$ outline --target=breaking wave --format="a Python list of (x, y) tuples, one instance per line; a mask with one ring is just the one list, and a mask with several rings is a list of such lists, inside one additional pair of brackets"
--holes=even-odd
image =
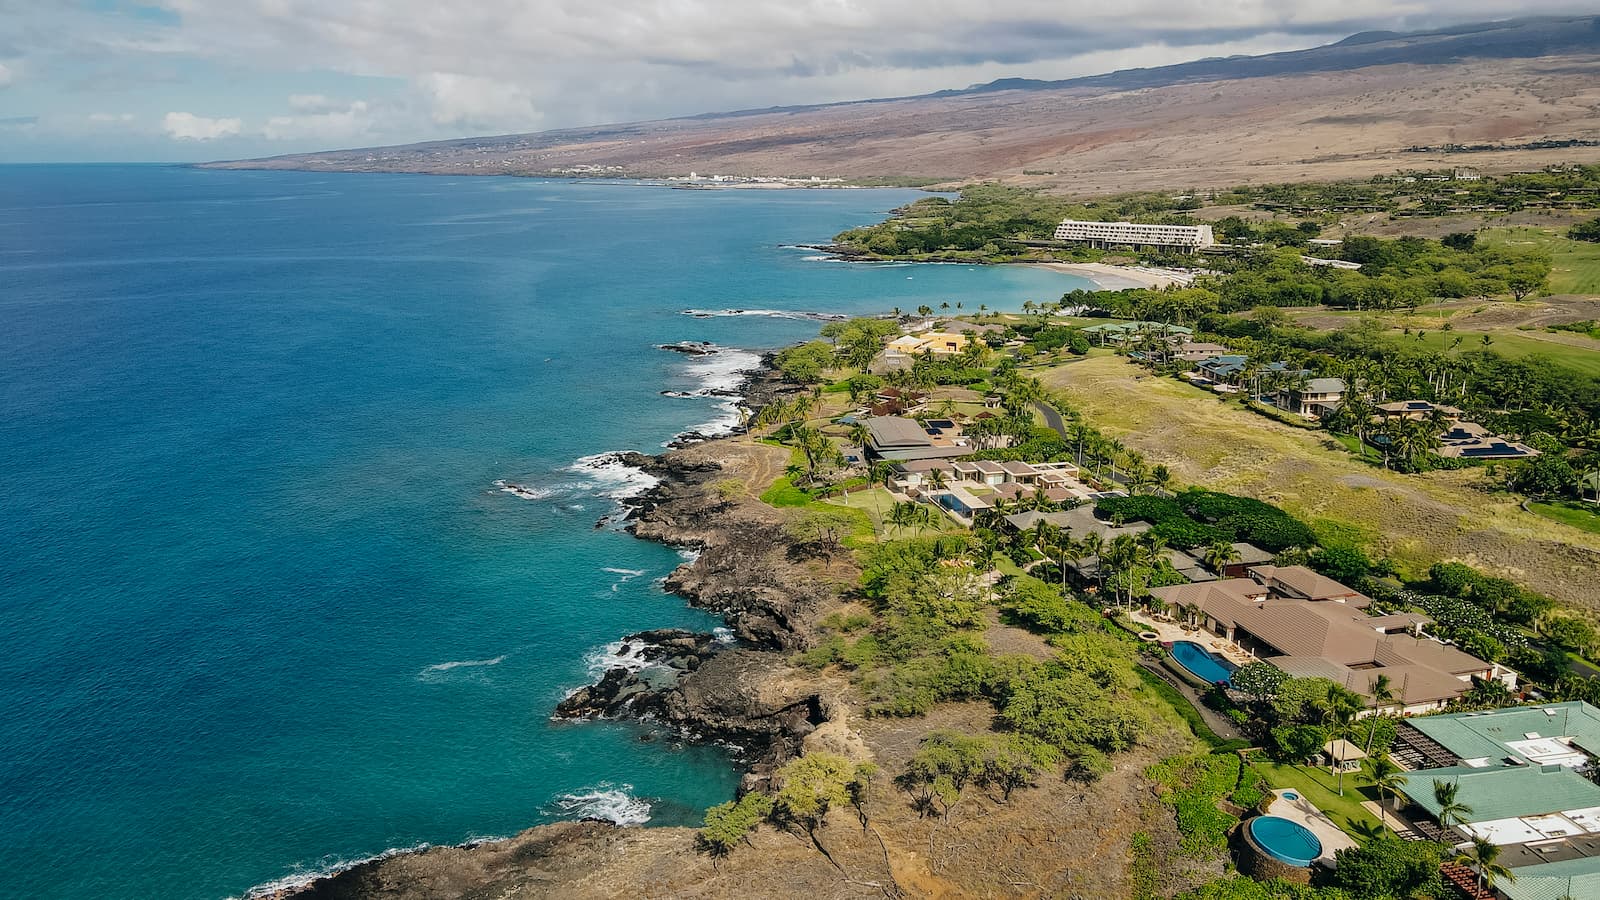
[(265, 900), (299, 890), (319, 879), (331, 876), (356, 866), (429, 849), (433, 844), (420, 843), (413, 846), (401, 848), (392, 848), (372, 856), (356, 859), (339, 859), (318, 864), (316, 868), (297, 871), (273, 881), (254, 886), (241, 895), (240, 900)]
[(680, 311), (682, 315), (699, 318), (742, 317), (761, 317), (783, 319), (825, 321), (840, 321), (848, 319), (847, 315), (834, 313), (771, 309), (752, 309), (732, 308), (717, 310), (696, 309), (692, 308)]
[(659, 483), (659, 479), (623, 461), (621, 456), (628, 451), (609, 451), (579, 458), (567, 470), (580, 473), (588, 479), (592, 488), (596, 488), (604, 495), (616, 500), (623, 500), (635, 497)]
[(651, 819), (651, 803), (631, 795), (632, 786), (627, 784), (616, 786), (606, 781), (594, 787), (577, 792), (558, 795), (551, 804), (551, 811), (559, 815), (574, 818), (593, 818), (606, 820), (619, 825), (643, 825)]
[(481, 667), (498, 665), (506, 658), (505, 654), (493, 658), (476, 660), (451, 661), (428, 666), (423, 669), (423, 673), (436, 672), (443, 672), (458, 668), (469, 667)]
[(631, 671), (638, 671), (651, 665), (643, 656), (643, 652), (648, 645), (642, 641), (624, 642), (620, 640), (610, 643), (590, 653), (585, 660), (591, 680), (598, 680), (613, 668), (621, 668)]

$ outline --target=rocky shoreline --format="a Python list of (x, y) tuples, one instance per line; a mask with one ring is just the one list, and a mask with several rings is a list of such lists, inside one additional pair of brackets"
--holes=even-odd
[[(630, 452), (615, 458), (658, 479), (656, 485), (626, 501), (625, 528), (637, 537), (695, 551), (695, 557), (668, 576), (664, 589), (721, 616), (735, 639), (673, 628), (639, 632), (621, 638), (626, 665), (610, 667), (596, 683), (578, 689), (559, 703), (551, 716), (560, 719), (626, 719), (669, 727), (694, 740), (738, 746), (744, 771), (739, 793), (766, 788), (773, 772), (801, 753), (804, 740), (842, 712), (839, 701), (808, 684), (787, 677), (787, 655), (808, 645), (812, 632), (806, 613), (828, 596), (814, 579), (797, 577), (790, 559), (791, 544), (773, 511), (748, 494), (733, 497), (722, 485), (741, 475), (726, 464), (744, 455), (734, 451), (736, 436), (683, 442), (659, 457)], [(387, 854), (295, 886), (252, 895), (259, 898), (435, 897), (444, 869), (472, 869), (517, 847), (514, 856), (536, 851), (554, 869), (574, 868), (629, 829), (596, 819), (537, 826), (508, 839)], [(741, 388), (747, 406), (756, 408), (798, 388), (784, 383), (767, 355)]]

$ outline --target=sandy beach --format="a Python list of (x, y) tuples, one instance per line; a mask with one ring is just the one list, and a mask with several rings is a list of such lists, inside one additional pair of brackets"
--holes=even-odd
[(1090, 279), (1105, 290), (1123, 290), (1137, 288), (1161, 288), (1171, 285), (1186, 286), (1193, 281), (1194, 274), (1186, 271), (1140, 266), (1115, 266), (1103, 263), (1029, 263), (1034, 266)]

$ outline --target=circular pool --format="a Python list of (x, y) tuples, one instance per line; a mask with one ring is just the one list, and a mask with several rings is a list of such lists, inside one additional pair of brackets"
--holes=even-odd
[(1321, 842), (1309, 829), (1291, 820), (1279, 816), (1265, 815), (1248, 820), (1246, 831), (1252, 844), (1271, 857), (1290, 866), (1307, 867), (1323, 852)]

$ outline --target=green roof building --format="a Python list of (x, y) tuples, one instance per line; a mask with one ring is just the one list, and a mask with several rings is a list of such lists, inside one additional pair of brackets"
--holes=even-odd
[(1421, 717), (1408, 720), (1407, 724), (1444, 747), (1462, 760), (1484, 764), (1500, 764), (1509, 758), (1537, 766), (1554, 764), (1575, 768), (1584, 766), (1590, 757), (1600, 756), (1600, 710), (1580, 700), (1458, 714)]
[(1567, 767), (1552, 766), (1504, 766), (1487, 768), (1463, 766), (1423, 770), (1407, 773), (1407, 783), (1402, 792), (1437, 820), (1441, 808), (1434, 794), (1434, 782), (1440, 781), (1457, 785), (1457, 801), (1470, 807), (1472, 811), (1463, 817), (1467, 824), (1490, 823), (1600, 808), (1600, 787)]
[(1600, 860), (1587, 857), (1545, 864), (1512, 868), (1516, 880), (1498, 879), (1495, 886), (1507, 900), (1581, 900), (1585, 898), (1600, 898)]

